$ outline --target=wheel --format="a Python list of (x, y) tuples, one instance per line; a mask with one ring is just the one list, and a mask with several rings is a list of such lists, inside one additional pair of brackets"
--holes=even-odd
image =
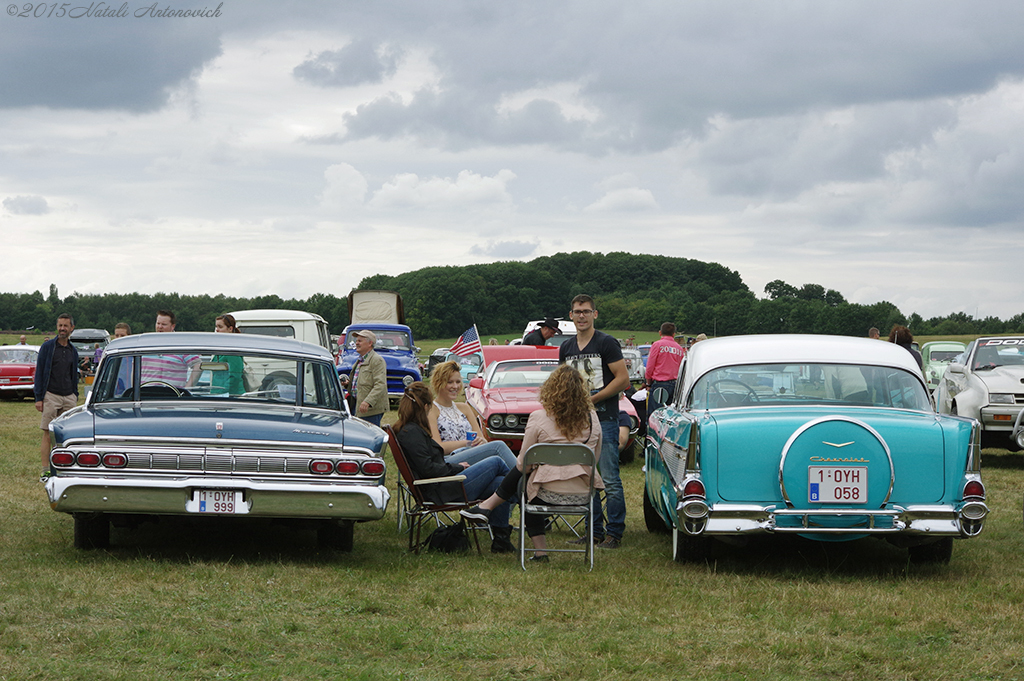
[(259, 389), (262, 392), (267, 392), (277, 390), (278, 386), (284, 385), (295, 386), (296, 384), (295, 377), (290, 374), (283, 372), (274, 372), (265, 377), (262, 382)]
[(931, 543), (909, 547), (909, 559), (911, 563), (920, 565), (925, 564), (948, 564), (951, 558), (953, 545), (953, 540), (951, 537), (943, 538)]
[(702, 562), (707, 560), (710, 555), (710, 540), (702, 537), (695, 537), (687, 534), (677, 529), (672, 529), (672, 543), (673, 559), (677, 562)]
[(335, 550), (345, 552), (351, 552), (353, 548), (354, 530), (354, 521), (325, 521), (317, 527), (317, 545), (322, 549)]
[(109, 547), (110, 541), (110, 518), (104, 513), (75, 513), (74, 518), (74, 547), (82, 550), (101, 549)]
[(180, 389), (169, 383), (161, 380), (151, 380), (145, 382), (140, 385), (140, 391), (148, 387), (152, 387), (157, 388), (157, 390), (149, 391), (156, 395), (165, 392), (160, 388), (167, 388), (177, 397), (181, 397), (183, 393)]
[(650, 500), (648, 495), (648, 491), (645, 484), (643, 499), (643, 509), (645, 524), (649, 532), (657, 534), (669, 534), (669, 529), (662, 518), (658, 514)]
[(725, 394), (724, 395), (718, 387), (723, 383), (739, 385), (747, 391), (748, 395), (741, 400), (739, 404), (748, 403), (754, 403), (759, 402), (758, 396), (754, 389), (742, 381), (735, 379), (724, 378), (714, 381), (709, 385), (709, 389), (713, 391), (723, 403), (721, 404), (730, 406)]

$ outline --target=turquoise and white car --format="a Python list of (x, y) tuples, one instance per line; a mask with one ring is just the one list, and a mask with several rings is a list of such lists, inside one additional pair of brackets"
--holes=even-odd
[(675, 401), (650, 416), (646, 446), (645, 521), (650, 532), (670, 532), (675, 560), (705, 560), (715, 538), (735, 544), (752, 535), (793, 534), (820, 541), (847, 541), (875, 535), (907, 549), (912, 562), (949, 562), (954, 539), (978, 536), (988, 512), (980, 467), (980, 427), (975, 419), (935, 414), (930, 404), (927, 386), (913, 356), (901, 347), (868, 339), (822, 336), (770, 335), (725, 337), (695, 344), (681, 364)]

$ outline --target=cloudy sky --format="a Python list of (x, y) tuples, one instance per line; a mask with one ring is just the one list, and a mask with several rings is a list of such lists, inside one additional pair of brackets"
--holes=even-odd
[(853, 302), (893, 301), (905, 314), (1009, 317), (1024, 311), (1021, 257), (1024, 250), (1024, 4), (1018, 0), (694, 1), (368, 0), (295, 1), (225, 0), (216, 16), (154, 16), (155, 10), (216, 10), (219, 2), (128, 0), (117, 17), (121, 2), (67, 4), (67, 15), (20, 0), (0, 15), (0, 291), (28, 292), (57, 284), (61, 294), (140, 291), (305, 297), (320, 291), (344, 295), (366, 275), (542, 256), (567, 251), (652, 253), (717, 262), (738, 272), (758, 296), (771, 279), (836, 288)]

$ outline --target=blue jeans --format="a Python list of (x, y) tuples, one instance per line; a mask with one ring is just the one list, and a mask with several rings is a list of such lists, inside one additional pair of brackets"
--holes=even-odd
[(468, 446), (456, 450), (444, 457), (447, 463), (459, 463), (466, 462), (472, 465), (492, 456), (499, 456), (510, 469), (515, 468), (517, 464), (517, 458), (503, 441), (495, 440), (472, 447)]
[(626, 512), (623, 489), (619, 471), (619, 461), (618, 440), (619, 426), (616, 420), (600, 421), (602, 432), (602, 446), (599, 463), (599, 471), (605, 486), (605, 504), (607, 511), (607, 526), (599, 503), (595, 498), (594, 537), (610, 536), (620, 541), (624, 533)]
[(371, 416), (364, 416), (358, 418), (362, 418), (361, 419), (379, 427), (383, 414), (379, 414)]
[[(492, 456), (472, 465), (462, 471), (466, 478), (463, 483), (467, 498), (471, 500), (483, 500), (488, 498), (495, 492), (507, 473), (512, 469), (498, 456)], [(504, 502), (491, 512), (489, 524), (493, 527), (509, 527), (510, 507), (509, 502)]]

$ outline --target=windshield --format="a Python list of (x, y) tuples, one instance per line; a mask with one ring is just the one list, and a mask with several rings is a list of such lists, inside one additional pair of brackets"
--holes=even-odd
[(1024, 365), (1024, 356), (1019, 348), (1024, 344), (1024, 339), (1009, 338), (1007, 339), (991, 339), (981, 342), (975, 353), (972, 364), (972, 370), (977, 371), (991, 370), (1003, 366), (1019, 366)]
[(14, 348), (0, 348), (0, 363), (35, 364), (38, 356), (36, 351)]
[(767, 405), (829, 405), (878, 406), (930, 411), (928, 396), (920, 380), (910, 373), (900, 369), (861, 365), (827, 364), (768, 364), (734, 366), (713, 370), (697, 380), (689, 396), (689, 406), (696, 409), (710, 409)]
[[(397, 330), (376, 330), (375, 334), (377, 338), (374, 349), (379, 351), (384, 350), (411, 351), (412, 345), (409, 333)], [(354, 332), (351, 332), (346, 335), (345, 344), (346, 348), (350, 350), (355, 350), (355, 339)]]
[(504, 362), (495, 365), (488, 381), (487, 387), (494, 388), (516, 387), (521, 388), (539, 388), (547, 378), (550, 373), (559, 366), (556, 361), (518, 361), (516, 362)]
[(272, 357), (234, 353), (216, 355), (184, 353), (121, 355), (106, 358), (93, 390), (93, 401), (132, 401), (205, 399), (255, 401), (295, 404), (332, 409), (341, 409), (339, 381), (333, 365), (325, 362), (305, 362), (292, 358)]
[(940, 350), (934, 350), (930, 352), (929, 360), (930, 362), (947, 363), (951, 362), (955, 358), (963, 351), (957, 350), (944, 351)]

